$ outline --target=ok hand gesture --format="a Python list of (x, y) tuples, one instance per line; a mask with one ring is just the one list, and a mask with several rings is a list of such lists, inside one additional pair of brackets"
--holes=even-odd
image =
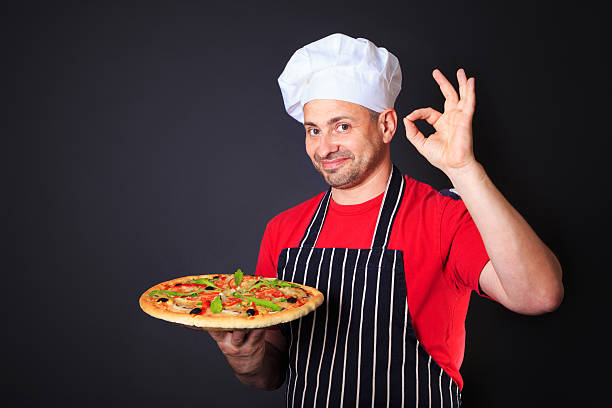
[[(459, 96), (451, 84), (438, 69), (433, 71), (433, 76), (445, 97), (444, 113), (441, 113), (430, 107), (415, 110), (403, 119), (407, 138), (430, 163), (444, 172), (450, 177), (449, 172), (461, 169), (475, 161), (472, 144), (472, 119), (475, 107), (475, 78), (467, 78), (463, 69), (457, 70), (457, 77), (459, 85)], [(436, 131), (427, 138), (419, 131), (413, 121), (423, 119), (433, 126)]]

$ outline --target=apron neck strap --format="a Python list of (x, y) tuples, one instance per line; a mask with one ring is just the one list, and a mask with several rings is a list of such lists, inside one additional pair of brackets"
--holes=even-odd
[[(405, 184), (404, 178), (397, 167), (393, 165), (384, 195), (383, 201), (380, 209), (372, 242), (371, 248), (384, 248), (386, 249), (393, 223), (403, 195)], [(314, 247), (325, 220), (331, 197), (331, 187), (322, 198), (315, 213), (312, 218), (298, 247)]]

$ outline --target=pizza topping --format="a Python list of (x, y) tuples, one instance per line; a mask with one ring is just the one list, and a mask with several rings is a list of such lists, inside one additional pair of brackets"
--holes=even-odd
[(167, 290), (152, 290), (149, 294), (151, 297), (162, 294), (169, 296), (182, 297), (197, 295), (199, 293), (204, 291), (204, 289), (200, 290), (198, 290), (190, 292), (179, 292)]
[(237, 287), (240, 286), (241, 283), (243, 278), (243, 273), (240, 268), (234, 274), (234, 282)]
[(276, 311), (280, 311), (281, 309), (280, 307), (273, 302), (269, 300), (265, 299), (260, 299), (252, 297), (245, 297), (245, 299), (250, 300), (256, 305), (263, 306)]
[(210, 309), (213, 313), (217, 313), (221, 312), (223, 308), (220, 295), (214, 298), (210, 304)]
[(232, 296), (251, 301), (256, 305), (263, 306), (273, 310), (279, 311), (281, 308), (273, 302), (269, 300), (256, 298), (254, 297), (244, 296), (237, 292), (235, 292)]
[(226, 314), (251, 318), (255, 316), (275, 313), (300, 307), (312, 295), (300, 285), (273, 278), (258, 277), (243, 274), (242, 270), (238, 269), (234, 274), (185, 278), (180, 281), (169, 282), (159, 285), (156, 290), (150, 290), (147, 294), (153, 303), (157, 303), (159, 308), (177, 313), (189, 313), (195, 318), (202, 316), (222, 315)]
[(224, 308), (229, 307), (231, 307), (242, 302), (243, 301), (239, 298), (226, 298), (223, 302), (223, 306)]
[(206, 289), (209, 287), (211, 287), (215, 289), (219, 289), (214, 283), (209, 280), (205, 278), (198, 278), (200, 279), (195, 279), (190, 282), (194, 284), (206, 285)]

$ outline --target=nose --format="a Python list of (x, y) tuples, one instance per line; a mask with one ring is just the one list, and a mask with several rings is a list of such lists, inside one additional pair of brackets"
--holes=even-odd
[(339, 150), (339, 144), (335, 141), (330, 132), (321, 132), (321, 137), (320, 135), (319, 143), (316, 150), (316, 154), (321, 158), (325, 158), (331, 153), (333, 153)]

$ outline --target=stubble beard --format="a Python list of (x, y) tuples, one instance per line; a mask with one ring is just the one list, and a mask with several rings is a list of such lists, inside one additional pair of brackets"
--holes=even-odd
[[(342, 149), (323, 158), (316, 155), (312, 161), (315, 168), (323, 177), (331, 187), (339, 189), (348, 189), (360, 184), (378, 165), (383, 160), (384, 154), (383, 146), (377, 146), (371, 152), (357, 159), (352, 152)], [(342, 158), (348, 158), (340, 167), (328, 170), (323, 168), (321, 161), (326, 160), (326, 161)]]

